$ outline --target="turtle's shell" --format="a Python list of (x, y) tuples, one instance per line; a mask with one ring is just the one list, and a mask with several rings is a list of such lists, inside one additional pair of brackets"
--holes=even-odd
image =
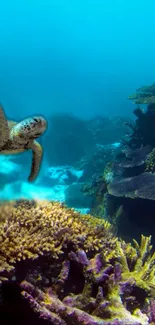
[(14, 127), (17, 123), (17, 122), (10, 120), (8, 120), (8, 122), (9, 130), (13, 129), (11, 128)]

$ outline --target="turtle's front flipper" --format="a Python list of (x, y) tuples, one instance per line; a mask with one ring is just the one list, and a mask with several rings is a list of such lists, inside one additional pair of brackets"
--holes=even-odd
[(35, 140), (32, 144), (31, 148), (32, 150), (33, 155), (32, 160), (31, 170), (28, 180), (30, 182), (34, 181), (38, 175), (39, 172), (42, 159), (43, 150), (41, 145), (37, 142)]
[(9, 128), (7, 119), (6, 119), (4, 111), (2, 106), (0, 103), (0, 148), (3, 147), (8, 140), (9, 138)]

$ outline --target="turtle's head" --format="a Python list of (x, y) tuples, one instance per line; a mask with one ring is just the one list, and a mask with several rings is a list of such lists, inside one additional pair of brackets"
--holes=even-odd
[(41, 116), (33, 116), (35, 117), (30, 117), (18, 123), (17, 124), (13, 129), (13, 137), (16, 142), (21, 143), (25, 143), (31, 140), (33, 140), (37, 138), (41, 135), (43, 134), (47, 127), (47, 121)]

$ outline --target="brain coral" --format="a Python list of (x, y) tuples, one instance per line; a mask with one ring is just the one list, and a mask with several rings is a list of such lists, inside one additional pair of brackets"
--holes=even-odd
[(75, 250), (81, 248), (87, 252), (92, 251), (96, 252), (103, 246), (107, 255), (109, 247), (111, 249), (115, 247), (116, 238), (112, 238), (110, 231), (110, 224), (103, 220), (95, 218), (89, 215), (82, 215), (72, 209), (68, 209), (62, 204), (57, 202), (35, 201), (30, 201), (22, 200), (1, 205), (0, 210), (0, 276), (8, 277), (9, 272), (14, 270), (16, 262), (26, 260), (33, 260), (42, 255), (57, 258), (63, 255), (65, 249), (70, 249)]

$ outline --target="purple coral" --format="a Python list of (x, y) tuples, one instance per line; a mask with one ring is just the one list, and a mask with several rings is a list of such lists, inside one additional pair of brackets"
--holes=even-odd
[(77, 262), (77, 263), (82, 265), (83, 266), (87, 266), (89, 263), (89, 261), (86, 254), (84, 250), (80, 249), (76, 252), (78, 253), (76, 253), (72, 251), (69, 254), (69, 258), (73, 261)]
[[(43, 296), (38, 288), (38, 296), (37, 301), (28, 292), (22, 291), (23, 296), (29, 303), (34, 312), (38, 314), (41, 319), (47, 320), (49, 324), (56, 325), (68, 325), (66, 324), (75, 325), (141, 325), (141, 323), (137, 322), (130, 321), (130, 319), (120, 320), (116, 319), (109, 321), (104, 320), (98, 317), (91, 315), (86, 312), (74, 307), (69, 306), (59, 300), (54, 294), (49, 296), (44, 292)], [(24, 282), (21, 285), (22, 290), (23, 288), (32, 291), (32, 286)]]
[(149, 321), (154, 324), (155, 324), (155, 300), (153, 299), (151, 299), (149, 309)]
[(94, 258), (90, 260), (90, 264), (88, 265), (87, 272), (93, 274), (95, 279), (97, 282), (98, 283), (103, 282), (109, 278), (109, 276), (113, 270), (113, 266), (111, 265), (109, 265), (105, 267), (104, 268), (103, 263), (102, 254), (97, 254)]

